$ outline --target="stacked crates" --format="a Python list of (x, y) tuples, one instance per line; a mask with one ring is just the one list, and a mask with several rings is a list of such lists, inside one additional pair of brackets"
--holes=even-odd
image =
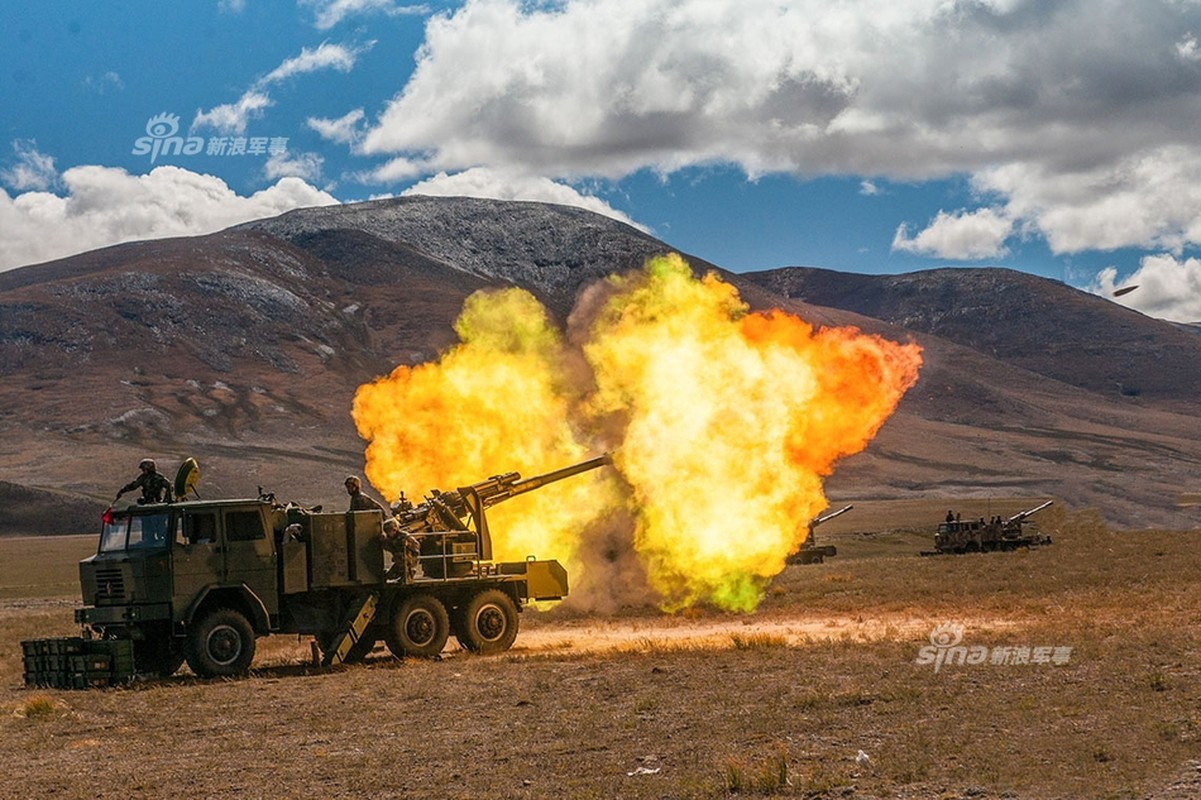
[(107, 686), (127, 680), (133, 676), (135, 671), (132, 639), (88, 639), (73, 637), (29, 640), (22, 642), (26, 686), (65, 689), (83, 689)]

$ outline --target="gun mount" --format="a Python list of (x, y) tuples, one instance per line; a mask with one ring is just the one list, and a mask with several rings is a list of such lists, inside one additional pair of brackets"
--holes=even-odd
[(849, 504), (833, 512), (816, 517), (808, 523), (808, 533), (805, 540), (797, 552), (788, 558), (788, 563), (797, 563), (801, 564), (822, 563), (826, 557), (832, 557), (837, 555), (837, 548), (832, 545), (816, 545), (814, 529), (818, 526), (853, 509), (853, 505)]
[(612, 463), (611, 454), (607, 454), (523, 480), (518, 472), (509, 472), (493, 476), (481, 481), (449, 491), (433, 489), (423, 502), (415, 505), (406, 499), (402, 493), (400, 500), (391, 508), (404, 533), (415, 535), (448, 531), (470, 532), (472, 525), (479, 538), (478, 558), (489, 561), (492, 557), (492, 546), (485, 510), (502, 502), (548, 485)]

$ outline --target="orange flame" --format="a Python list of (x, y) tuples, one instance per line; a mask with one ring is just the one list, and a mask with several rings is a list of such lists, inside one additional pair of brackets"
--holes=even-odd
[(848, 328), (819, 330), (783, 312), (749, 313), (734, 288), (711, 273), (698, 281), (680, 257), (652, 258), (643, 271), (611, 279), (586, 291), (569, 322), (570, 346), (532, 295), (516, 289), (472, 295), (455, 326), (462, 342), (435, 363), (398, 368), (388, 377), (359, 388), (352, 411), (360, 434), (368, 440), (366, 476), (390, 500), (406, 487), (450, 489), (512, 468), (529, 475), (563, 466), (613, 446), (622, 486), (606, 471), (589, 473), (524, 496), (491, 511), (496, 557), (510, 560), (532, 554), (564, 560), (578, 586), (599, 569), (584, 534), (624, 507), (633, 528), (624, 541), (635, 551), (644, 579), (666, 610), (704, 602), (744, 612), (756, 607), (767, 584), (806, 537), (807, 522), (826, 506), (821, 483), (838, 459), (863, 449), (916, 379), (921, 359), (917, 345), (901, 345)]

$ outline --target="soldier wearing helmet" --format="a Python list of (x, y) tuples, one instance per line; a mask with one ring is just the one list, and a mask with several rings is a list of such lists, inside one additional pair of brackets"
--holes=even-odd
[(138, 500), (138, 504), (173, 502), (172, 486), (169, 480), (157, 471), (156, 463), (153, 459), (145, 458), (139, 464), (140, 473), (138, 477), (120, 489), (114, 501), (115, 503), (123, 494), (137, 489), (141, 489), (141, 496)]
[(402, 529), (395, 518), (389, 516), (384, 522), (380, 538), (383, 548), (392, 554), (392, 564), (385, 577), (390, 580), (403, 577), (409, 581), (415, 577), (420, 555), (420, 546), (417, 539)]
[(351, 475), (346, 478), (344, 483), (350, 499), (349, 511), (375, 510), (379, 510), (382, 514), (385, 510), (377, 501), (362, 493), (361, 482), (357, 476)]

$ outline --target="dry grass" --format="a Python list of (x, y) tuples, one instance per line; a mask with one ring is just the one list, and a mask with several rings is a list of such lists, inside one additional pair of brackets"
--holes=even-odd
[[(0, 608), (0, 737), (11, 796), (72, 798), (163, 796), (186, 784), (195, 797), (320, 797), (718, 798), (730, 796), (1012, 798), (1140, 798), (1166, 785), (1201, 748), (1201, 632), (1194, 621), (1201, 588), (1201, 544), (1193, 532), (1107, 532), (1083, 515), (1064, 515), (1053, 546), (1031, 551), (934, 558), (916, 557), (925, 539), (862, 537), (864, 551), (817, 565), (789, 567), (775, 582), (759, 612), (749, 618), (704, 610), (668, 618), (629, 610), (618, 619), (588, 621), (568, 612), (526, 616), (518, 642), (567, 642), (566, 651), (518, 649), (503, 659), (450, 653), (440, 662), (397, 661), (381, 653), (358, 667), (324, 671), (307, 666), (308, 644), (291, 636), (261, 640), (255, 674), (247, 680), (203, 682), (186, 676), (119, 689), (70, 693), (22, 688), (19, 640), (72, 631), (69, 600), (6, 601)], [(963, 644), (996, 652), (1002, 648), (1071, 647), (1067, 664), (943, 664), (938, 672), (916, 661), (935, 624), (962, 622)], [(588, 652), (590, 631), (628, 630), (625, 647)], [(42, 697), (69, 704), (71, 710), (30, 715)]]

